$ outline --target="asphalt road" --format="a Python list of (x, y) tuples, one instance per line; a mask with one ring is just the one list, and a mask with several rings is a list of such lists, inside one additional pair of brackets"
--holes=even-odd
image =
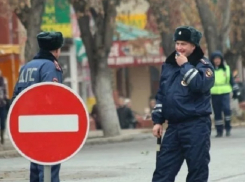
[[(62, 164), (61, 177), (61, 181), (72, 182), (80, 181), (85, 182), (134, 182), (138, 181), (143, 182), (150, 182), (151, 180), (155, 165), (156, 147), (156, 139), (150, 136), (152, 134), (142, 134), (142, 136), (149, 135), (149, 139), (140, 140), (141, 136), (139, 136), (139, 140), (130, 142), (107, 144), (92, 146), (85, 146), (80, 153), (68, 161)], [(214, 138), (215, 133), (212, 134), (211, 153), (210, 173), (209, 182), (245, 182), (245, 128), (238, 128), (232, 130), (232, 135), (230, 138), (224, 137), (218, 139)], [(29, 174), (29, 162), (23, 158), (19, 157), (19, 158), (0, 159), (0, 181), (9, 182), (27, 182)], [(184, 182), (187, 174), (187, 168), (185, 163), (184, 163), (176, 179), (176, 182)]]

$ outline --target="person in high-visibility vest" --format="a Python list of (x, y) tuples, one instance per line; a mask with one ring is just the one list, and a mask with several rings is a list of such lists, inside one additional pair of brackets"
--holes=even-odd
[[(224, 59), (222, 53), (218, 51), (215, 51), (211, 56), (211, 61), (214, 66), (215, 70), (214, 75), (215, 73), (215, 81), (214, 85), (211, 89), (212, 104), (214, 113), (215, 125), (217, 132), (216, 138), (217, 137), (221, 137), (223, 136), (224, 124), (225, 123), (226, 136), (230, 136), (231, 126), (231, 117), (230, 98), (230, 94), (233, 90), (234, 82), (233, 78), (232, 73), (229, 66), (224, 62)], [(224, 112), (224, 122), (222, 115)], [(235, 94), (236, 93), (234, 93), (233, 98)]]

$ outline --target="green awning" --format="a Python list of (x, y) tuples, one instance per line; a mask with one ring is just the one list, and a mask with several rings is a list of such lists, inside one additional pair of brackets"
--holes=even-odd
[(158, 34), (154, 34), (146, 30), (144, 30), (131, 26), (129, 26), (119, 22), (117, 22), (116, 25), (116, 34), (118, 35), (114, 35), (113, 40), (115, 41), (120, 40), (124, 41), (129, 40), (134, 40), (139, 38), (154, 39), (159, 37), (159, 35)]

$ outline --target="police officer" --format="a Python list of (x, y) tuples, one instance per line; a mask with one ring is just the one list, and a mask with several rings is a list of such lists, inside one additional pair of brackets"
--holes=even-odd
[(156, 104), (152, 114), (152, 119), (154, 123), (153, 132), (154, 136), (161, 137), (163, 128), (162, 125), (165, 121), (168, 121), (168, 127), (162, 141), (159, 154), (157, 158), (156, 168), (154, 172), (152, 182), (174, 182), (177, 174), (184, 160), (187, 162), (188, 170), (187, 182), (207, 182), (209, 171), (208, 165), (210, 160), (209, 152), (210, 148), (211, 121), (210, 116), (211, 112), (210, 95), (210, 90), (214, 83), (213, 66), (205, 56), (199, 45), (202, 34), (192, 27), (184, 26), (177, 28), (174, 34), (175, 50), (166, 60), (162, 67), (159, 90), (156, 96)]
[[(62, 44), (63, 46), (63, 38), (62, 33), (58, 32), (42, 32), (37, 35), (37, 39), (39, 46), (40, 50), (34, 58), (20, 69), (19, 77), (17, 82), (15, 88), (12, 100), (13, 101), (18, 94), (25, 89), (30, 86), (36, 83), (43, 82), (57, 82), (62, 83), (62, 71), (58, 63), (58, 59), (60, 55)], [(35, 163), (31, 163), (30, 170), (30, 182), (43, 182), (44, 174), (44, 167)], [(60, 164), (59, 165), (55, 165), (51, 167), (52, 177), (52, 182), (60, 182), (59, 178)]]
[[(224, 59), (221, 52), (219, 51), (215, 51), (211, 56), (211, 61), (215, 69), (214, 74), (215, 72), (215, 83), (211, 90), (212, 98), (212, 104), (214, 112), (215, 125), (217, 133), (216, 137), (222, 137), (223, 135), (223, 128), (224, 122), (225, 120), (225, 124), (226, 136), (230, 136), (231, 124), (231, 117), (230, 98), (230, 94), (233, 90), (233, 86), (239, 87), (238, 86), (234, 84), (232, 73), (229, 66), (225, 64)], [(233, 97), (235, 98), (236, 92), (234, 87)], [(224, 120), (223, 122), (222, 115), (224, 111)]]

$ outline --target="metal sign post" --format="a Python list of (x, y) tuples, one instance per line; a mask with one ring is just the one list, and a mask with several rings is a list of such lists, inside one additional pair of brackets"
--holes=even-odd
[(51, 166), (49, 165), (45, 165), (44, 168), (44, 182), (51, 182)]

